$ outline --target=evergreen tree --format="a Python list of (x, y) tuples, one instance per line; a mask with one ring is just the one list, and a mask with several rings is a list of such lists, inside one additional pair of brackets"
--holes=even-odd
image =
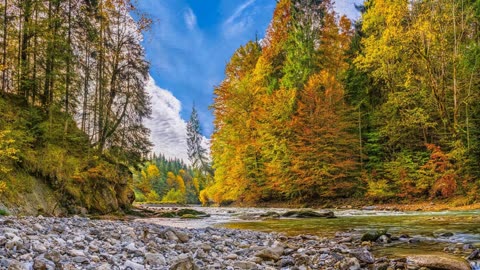
[(203, 138), (202, 137), (200, 125), (196, 108), (193, 105), (191, 115), (189, 120), (187, 124), (187, 147), (188, 157), (191, 163), (192, 167), (204, 171), (208, 168), (208, 162), (207, 151), (202, 145)]

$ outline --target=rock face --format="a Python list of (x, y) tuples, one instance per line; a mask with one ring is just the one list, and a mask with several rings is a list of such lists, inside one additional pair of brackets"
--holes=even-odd
[(455, 257), (447, 255), (416, 255), (407, 257), (407, 264), (410, 269), (419, 269), (425, 267), (429, 269), (446, 270), (470, 270), (471, 268), (469, 264), (465, 260)]

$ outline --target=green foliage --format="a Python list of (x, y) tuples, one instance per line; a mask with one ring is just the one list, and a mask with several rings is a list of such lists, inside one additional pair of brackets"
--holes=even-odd
[(137, 202), (151, 202), (163, 200), (172, 189), (181, 193), (183, 197), (180, 201), (192, 204), (199, 203), (199, 195), (201, 190), (205, 188), (207, 174), (188, 166), (179, 160), (167, 160), (164, 156), (154, 157), (150, 160), (140, 165), (138, 169), (131, 168), (133, 175), (133, 181)]
[(162, 202), (167, 203), (177, 203), (182, 204), (186, 203), (186, 200), (184, 194), (179, 190), (172, 189), (162, 198)]
[[(83, 207), (92, 212), (106, 213), (129, 207), (130, 203), (131, 191), (128, 187), (130, 175), (121, 164), (108, 161), (103, 157), (92, 154), (96, 152), (91, 146), (86, 135), (77, 128), (71, 117), (58, 111), (51, 111), (52, 118), (36, 108), (17, 103), (17, 98), (10, 97), (0, 98), (0, 111), (4, 116), (0, 121), (0, 126), (13, 132), (1, 133), (13, 138), (2, 141), (10, 154), (9, 162), (1, 162), (1, 166), (8, 165), (8, 173), (1, 183), (2, 187), (7, 187), (2, 197), (11, 203), (21, 204), (17, 198), (20, 194), (30, 193), (34, 188), (35, 178), (39, 179), (49, 185), (53, 191), (54, 200), (59, 201), (59, 206), (64, 206), (68, 211), (76, 212), (78, 207)], [(56, 209), (44, 209), (49, 213)], [(66, 130), (65, 125), (71, 125)]]

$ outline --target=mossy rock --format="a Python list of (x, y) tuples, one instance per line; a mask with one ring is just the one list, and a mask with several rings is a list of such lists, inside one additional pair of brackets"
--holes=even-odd
[(177, 217), (177, 214), (174, 212), (163, 212), (159, 214), (159, 217), (169, 218), (173, 218)]
[(363, 234), (361, 238), (361, 241), (364, 242), (364, 241), (371, 242), (375, 242), (380, 236), (375, 233), (368, 232), (364, 234)]
[(364, 241), (373, 242), (377, 241), (380, 237), (380, 236), (388, 234), (386, 230), (382, 230), (380, 231), (372, 232), (368, 232), (362, 235), (361, 239), (359, 239), (363, 242)]
[(309, 210), (295, 210), (293, 211), (289, 211), (283, 214), (282, 217), (301, 218), (335, 218), (333, 211), (317, 212)]
[(199, 219), (202, 218), (196, 215), (189, 214), (185, 214), (181, 216), (181, 219)]
[(181, 209), (176, 212), (177, 215), (181, 217), (185, 215), (192, 215), (200, 217), (206, 217), (210, 216), (206, 213), (201, 211), (199, 211), (192, 209)]

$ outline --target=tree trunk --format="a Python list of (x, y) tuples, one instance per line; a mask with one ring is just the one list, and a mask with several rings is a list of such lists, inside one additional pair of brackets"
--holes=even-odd
[(7, 34), (8, 28), (8, 1), (4, 0), (4, 17), (3, 24), (4, 22), (3, 29), (3, 48), (2, 69), (2, 92), (0, 93), (5, 93), (7, 89), (6, 86), (7, 82), (6, 77), (6, 64), (7, 52), (8, 32)]

